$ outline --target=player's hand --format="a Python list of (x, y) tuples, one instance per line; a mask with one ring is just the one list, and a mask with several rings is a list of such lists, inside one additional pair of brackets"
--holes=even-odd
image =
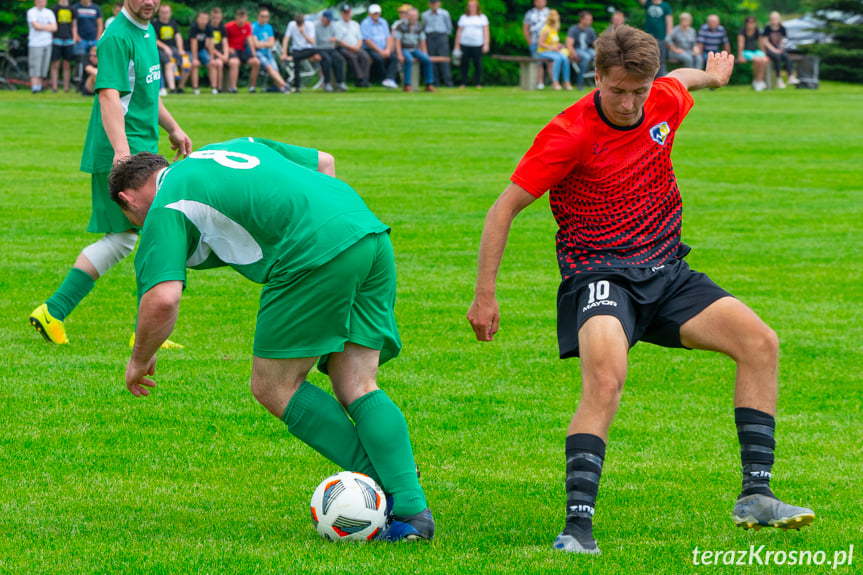
[(481, 300), (478, 296), (472, 303), (468, 311), (466, 316), (472, 327), (478, 340), (481, 341), (492, 341), (499, 328), (499, 323), (500, 317), (499, 310), (499, 306), (495, 298)]
[(181, 128), (177, 127), (175, 130), (169, 133), (169, 140), (171, 144), (171, 149), (178, 151), (172, 161), (176, 161), (182, 157), (186, 157), (192, 152), (192, 144), (190, 138), (185, 134)]
[(705, 68), (705, 72), (711, 75), (718, 83), (718, 87), (725, 86), (728, 82), (732, 73), (734, 64), (734, 56), (723, 50), (721, 53), (709, 52)]
[(115, 151), (112, 165), (116, 166), (120, 162), (124, 160), (129, 158), (131, 155), (130, 151), (127, 149), (125, 150)]
[(125, 376), (127, 388), (135, 397), (148, 396), (150, 391), (146, 388), (155, 388), (155, 382), (145, 377), (154, 375), (155, 371), (156, 356), (154, 354), (146, 364), (137, 362), (133, 359), (128, 362)]

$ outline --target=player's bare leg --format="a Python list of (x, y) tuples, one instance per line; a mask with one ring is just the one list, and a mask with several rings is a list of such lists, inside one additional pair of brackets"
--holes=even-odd
[(685, 347), (723, 352), (737, 363), (734, 404), (743, 468), (743, 487), (732, 514), (734, 523), (744, 528), (769, 526), (784, 529), (798, 529), (811, 523), (815, 515), (810, 509), (786, 504), (775, 497), (769, 486), (775, 446), (774, 434), (777, 397), (778, 337), (752, 310), (736, 299), (728, 297), (718, 300), (681, 326), (681, 342)]
[(379, 538), (386, 540), (431, 540), (434, 534), (434, 522), (418, 480), (407, 424), (400, 410), (377, 385), (376, 380), (380, 351), (347, 342), (343, 352), (334, 353), (329, 356), (327, 368), (337, 398), (347, 409), (354, 421), (358, 435), (377, 473), (376, 477), (384, 489), (393, 499), (393, 520)]
[(609, 428), (619, 406), (627, 371), (629, 343), (622, 326), (616, 317), (600, 315), (588, 319), (579, 330), (579, 352), (582, 376), (582, 397), (570, 424), (566, 444), (566, 478), (567, 508), (565, 529), (554, 542), (555, 549), (576, 553), (595, 554), (600, 553), (592, 532), (592, 519), (601, 474)]

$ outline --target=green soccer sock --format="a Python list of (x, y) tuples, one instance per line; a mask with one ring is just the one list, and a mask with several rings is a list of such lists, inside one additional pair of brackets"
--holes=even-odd
[(380, 484), (380, 480), (358, 436), (357, 430), (342, 406), (334, 397), (308, 382), (303, 382), (291, 399), (281, 419), (287, 425), (290, 432), (325, 457), (343, 469), (366, 474)]
[(393, 496), (393, 514), (401, 516), (413, 515), (420, 512), (427, 507), (425, 495), (419, 484), (406, 421), (401, 411), (382, 390), (376, 390), (354, 401), (348, 408), (348, 412), (356, 424), (357, 433), (373, 465), (381, 479), (384, 490)]
[(91, 276), (83, 270), (73, 267), (69, 272), (59, 288), (46, 302), (49, 314), (62, 322), (88, 294), (93, 289), (95, 282)]

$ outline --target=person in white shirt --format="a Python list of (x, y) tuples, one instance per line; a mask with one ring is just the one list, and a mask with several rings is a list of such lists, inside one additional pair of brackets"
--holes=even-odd
[(455, 44), (462, 52), (461, 77), (461, 89), (466, 86), (468, 78), (468, 65), (473, 62), (473, 75), (472, 82), (477, 88), (481, 88), (482, 64), (482, 55), (489, 52), (490, 44), (489, 21), (486, 15), (482, 14), (480, 5), (478, 0), (470, 0), (467, 4), (465, 12), (458, 20)]
[(28, 62), (31, 90), (34, 95), (42, 91), (42, 79), (48, 76), (52, 51), (53, 34), (57, 29), (57, 24), (54, 12), (46, 8), (47, 0), (34, 0), (34, 7), (29, 9), (27, 13), (27, 21), (29, 29), (28, 44)]
[[(306, 21), (303, 13), (297, 13), (293, 21), (287, 26), (282, 45), (281, 60), (287, 60), (289, 55), (292, 59), (294, 71), (294, 93), (301, 93), (300, 62), (318, 55), (318, 51), (315, 47), (315, 29), (313, 21)], [(290, 52), (287, 50), (290, 42)]]
[(341, 18), (333, 23), (337, 49), (351, 66), (355, 76), (355, 85), (359, 88), (366, 88), (371, 86), (369, 78), (371, 63), (371, 57), (363, 48), (362, 34), (359, 23), (352, 19), (352, 13), (350, 5), (344, 3), (341, 7)]

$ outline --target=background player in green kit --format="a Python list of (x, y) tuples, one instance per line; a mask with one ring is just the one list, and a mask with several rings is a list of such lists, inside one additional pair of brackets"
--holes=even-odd
[(157, 152), (160, 126), (167, 131), (173, 149), (177, 150), (177, 157), (191, 153), (191, 141), (159, 100), (159, 88), (161, 75), (155, 33), (149, 22), (159, 8), (160, 0), (125, 0), (124, 8), (110, 28), (106, 30), (98, 45), (99, 64), (95, 87), (96, 95), (89, 123), (80, 169), (91, 174), (92, 214), (87, 231), (105, 234), (103, 238), (83, 249), (61, 286), (48, 300), (33, 311), (29, 323), (50, 342), (61, 344), (68, 343), (63, 321), (93, 288), (95, 281), (134, 249), (138, 236), (132, 225), (119, 208), (110, 199), (108, 187), (108, 173), (119, 160), (141, 151)]
[[(133, 224), (142, 227), (141, 242), (135, 261), (140, 302), (135, 346), (126, 371), (126, 386), (134, 396), (149, 395), (158, 350), (175, 325), (187, 267), (202, 269), (228, 265), (247, 278), (263, 285), (257, 320), (251, 390), (260, 403), (288, 426), (289, 431), (342, 468), (371, 475), (393, 498), (393, 520), (380, 537), (386, 540), (432, 539), (435, 524), (418, 481), (408, 430), (402, 412), (375, 383), (378, 365), (396, 356), (402, 348), (394, 316), (396, 281), (393, 254), (386, 225), (380, 222), (351, 187), (322, 172), (319, 152), (262, 139), (244, 138), (204, 147), (171, 166), (160, 156), (143, 152), (119, 163), (110, 174), (110, 194)], [(337, 399), (305, 380), (315, 363), (329, 376)], [(334, 171), (331, 162), (323, 171)]]

